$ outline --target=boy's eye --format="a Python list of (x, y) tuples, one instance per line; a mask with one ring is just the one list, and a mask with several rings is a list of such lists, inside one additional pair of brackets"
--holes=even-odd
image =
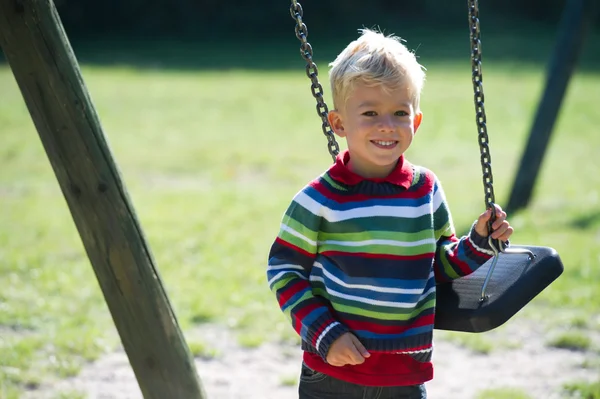
[(367, 111), (362, 114), (362, 115), (367, 116), (375, 116), (378, 114), (374, 111)]
[(410, 114), (404, 111), (398, 111), (394, 114), (397, 116), (406, 116)]

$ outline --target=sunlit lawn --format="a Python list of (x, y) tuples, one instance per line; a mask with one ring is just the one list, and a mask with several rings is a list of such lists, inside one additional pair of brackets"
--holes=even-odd
[[(185, 331), (210, 320), (239, 330), (248, 342), (254, 337), (276, 340), (293, 336), (265, 283), (265, 265), (268, 249), (278, 229), (280, 217), (292, 195), (331, 163), (303, 69), (288, 71), (198, 71), (178, 72), (83, 66), (83, 74), (180, 323)], [(118, 336), (60, 190), (9, 68), (0, 67), (0, 397), (17, 397), (20, 390), (52, 379), (76, 374), (83, 364), (118, 346)], [(516, 229), (513, 242), (556, 247), (565, 264), (565, 273), (511, 322), (531, 317), (543, 323), (574, 324), (586, 331), (600, 331), (600, 161), (597, 154), (600, 147), (600, 73), (577, 73), (567, 95), (529, 209), (510, 218)], [(458, 230), (463, 232), (482, 210), (483, 197), (468, 60), (457, 64), (422, 61), (429, 70), (422, 102), (425, 120), (407, 157), (434, 170), (443, 182)], [(504, 206), (544, 81), (543, 69), (498, 62), (485, 68), (485, 89), (497, 201)]]

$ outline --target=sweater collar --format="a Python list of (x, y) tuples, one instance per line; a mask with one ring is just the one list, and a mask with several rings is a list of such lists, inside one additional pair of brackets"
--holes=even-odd
[(336, 161), (333, 166), (330, 167), (329, 172), (330, 176), (334, 179), (348, 185), (355, 185), (363, 181), (384, 182), (388, 182), (403, 187), (407, 189), (411, 186), (413, 178), (413, 168), (411, 164), (405, 160), (404, 155), (401, 155), (396, 166), (389, 175), (383, 178), (365, 178), (351, 171), (348, 167), (350, 156), (349, 151), (345, 150), (336, 157)]

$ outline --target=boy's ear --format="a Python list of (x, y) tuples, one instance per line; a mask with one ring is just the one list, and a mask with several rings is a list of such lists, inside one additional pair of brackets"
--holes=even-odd
[(415, 134), (416, 133), (422, 121), (423, 114), (421, 113), (423, 112), (419, 112), (415, 114), (413, 125), (414, 129)]
[(345, 137), (346, 135), (345, 128), (344, 130), (344, 125), (341, 114), (336, 110), (333, 110), (328, 113), (328, 121), (331, 127), (335, 134), (336, 134), (340, 137)]

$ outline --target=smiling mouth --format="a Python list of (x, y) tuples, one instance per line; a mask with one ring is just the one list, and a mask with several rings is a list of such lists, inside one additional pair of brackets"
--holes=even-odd
[(375, 140), (371, 140), (371, 143), (380, 148), (391, 149), (389, 148), (394, 148), (398, 143), (398, 141), (393, 141)]

